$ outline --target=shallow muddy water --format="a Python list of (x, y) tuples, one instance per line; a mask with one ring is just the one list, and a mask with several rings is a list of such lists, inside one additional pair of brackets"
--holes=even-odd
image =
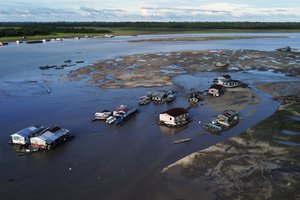
[[(190, 110), (190, 116), (194, 121), (186, 126), (179, 129), (172, 129), (157, 125), (158, 113), (173, 107), (187, 107), (188, 105), (183, 93), (179, 93), (176, 100), (170, 104), (151, 104), (140, 107), (141, 112), (121, 126), (109, 126), (101, 122), (91, 122), (94, 112), (106, 109), (113, 109), (121, 104), (136, 105), (139, 97), (158, 88), (112, 89), (101, 89), (87, 85), (84, 80), (80, 81), (56, 82), (58, 78), (68, 70), (48, 70), (46, 73), (52, 73), (51, 78), (41, 75), (45, 72), (38, 69), (39, 65), (62, 64), (66, 59), (79, 60), (86, 60), (79, 67), (103, 58), (120, 56), (125, 54), (215, 48), (249, 48), (244, 43), (252, 44), (254, 40), (244, 41), (232, 41), (235, 45), (228, 41), (217, 41), (202, 43), (167, 43), (143, 45), (126, 43), (127, 37), (116, 38), (111, 40), (106, 39), (102, 40), (97, 39), (83, 40), (78, 41), (72, 40), (42, 44), (17, 46), (13, 45), (0, 49), (0, 111), (0, 199), (109, 199), (150, 199), (154, 193), (164, 189), (164, 177), (159, 174), (163, 167), (193, 152), (204, 148), (238, 134), (272, 114), (280, 104), (272, 100), (270, 96), (252, 87), (252, 91), (261, 98), (261, 103), (247, 108), (241, 111), (242, 120), (238, 125), (220, 135), (207, 134), (202, 128), (203, 123), (210, 121), (219, 112), (213, 111), (210, 105), (204, 104)], [(26, 156), (19, 156), (8, 143), (9, 135), (28, 126), (39, 124), (46, 126), (57, 125), (70, 129), (75, 139), (47, 153), (37, 153)], [(164, 89), (180, 87), (187, 91), (193, 88), (200, 90), (207, 89), (213, 79), (220, 75), (220, 73), (205, 72), (192, 75), (179, 75), (174, 78), (175, 86)], [(233, 77), (250, 83), (275, 81), (294, 80), (292, 78), (270, 72), (242, 72), (230, 73)], [(172, 141), (190, 136), (193, 140), (189, 144), (174, 145)], [(286, 39), (283, 43), (256, 48), (272, 48), (286, 45), (290, 40)], [(296, 34), (297, 41), (299, 45), (300, 36)], [(43, 81), (53, 79), (52, 83)], [(52, 91), (48, 95), (47, 90)]]

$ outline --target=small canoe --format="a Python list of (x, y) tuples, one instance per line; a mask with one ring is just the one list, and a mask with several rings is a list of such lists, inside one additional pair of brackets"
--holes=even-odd
[(174, 141), (174, 144), (178, 144), (182, 143), (189, 142), (193, 139), (190, 138), (187, 138), (183, 139)]

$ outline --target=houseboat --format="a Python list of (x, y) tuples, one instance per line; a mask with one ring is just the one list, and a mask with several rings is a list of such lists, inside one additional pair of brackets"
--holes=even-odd
[(213, 83), (221, 85), (226, 88), (240, 87), (244, 84), (240, 81), (239, 80), (235, 80), (231, 79), (231, 76), (229, 75), (224, 75), (220, 77), (219, 77), (213, 81), (215, 82)]
[(41, 126), (30, 126), (11, 135), (11, 142), (12, 144), (16, 144), (25, 145), (30, 144), (30, 138), (36, 134), (42, 131), (43, 129), (43, 127)]
[(229, 128), (230, 128), (235, 125), (240, 121), (240, 116), (239, 118), (238, 112), (231, 110), (225, 110), (225, 111), (217, 115), (217, 119), (213, 120), (209, 123), (204, 125), (204, 129), (205, 129), (208, 131), (215, 133), (220, 132)]
[(120, 125), (124, 123), (127, 120), (133, 115), (139, 111), (137, 107), (133, 107), (129, 108), (128, 107), (127, 105), (120, 105), (119, 107), (115, 109), (112, 113), (112, 116), (110, 116), (106, 119), (106, 123), (112, 124), (113, 123), (117, 124), (115, 125)]
[(167, 91), (163, 90), (159, 90), (151, 94), (151, 98), (153, 102), (157, 103), (170, 102), (174, 100), (175, 100), (175, 93), (171, 90)]
[(176, 126), (180, 126), (185, 124), (189, 122), (189, 115), (188, 110), (187, 110), (183, 108), (172, 108), (172, 109), (165, 111), (159, 114), (159, 124), (176, 127)]
[(125, 123), (126, 119), (127, 120), (136, 113), (138, 112), (138, 108), (136, 107), (134, 107), (128, 108), (126, 106), (127, 110), (123, 110), (119, 111), (115, 114), (114, 115), (116, 118), (115, 123), (116, 125), (120, 125), (124, 123)]
[(200, 93), (193, 93), (191, 94), (190, 95), (188, 101), (190, 104), (198, 104), (201, 100), (202, 102), (202, 99)]
[(139, 105), (145, 105), (150, 103), (151, 101), (151, 97), (147, 96), (142, 96), (141, 98), (140, 96)]
[(42, 150), (50, 150), (57, 145), (67, 140), (68, 139), (68, 135), (70, 131), (67, 129), (61, 128), (57, 126), (53, 126), (55, 127), (50, 127), (44, 130), (43, 131), (42, 133), (36, 136), (31, 137), (30, 140), (30, 144), (32, 148)]
[(224, 89), (222, 85), (217, 84), (213, 84), (213, 86), (212, 84), (208, 90), (208, 94), (212, 96), (217, 97), (221, 96), (224, 92)]
[(106, 120), (112, 113), (112, 112), (108, 110), (104, 110), (101, 112), (97, 112), (96, 111), (95, 116), (93, 120), (93, 121), (96, 120)]
[(156, 103), (160, 103), (164, 102), (165, 99), (168, 95), (166, 91), (161, 90), (159, 91), (158, 91), (152, 94), (152, 101)]
[(166, 102), (171, 102), (175, 100), (176, 95), (174, 94), (167, 94), (169, 95), (165, 98)]
[(291, 50), (292, 50), (290, 46), (286, 46), (288, 47), (277, 48), (276, 50), (280, 52), (291, 52)]

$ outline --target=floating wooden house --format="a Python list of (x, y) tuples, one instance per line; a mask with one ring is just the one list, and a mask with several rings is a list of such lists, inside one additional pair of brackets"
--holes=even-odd
[(195, 104), (196, 104), (200, 102), (201, 100), (202, 102), (202, 99), (200, 93), (196, 93), (198, 92), (194, 93), (191, 93), (188, 100), (190, 102), (188, 103)]
[(220, 132), (229, 128), (235, 125), (239, 122), (240, 118), (239, 117), (238, 112), (231, 110), (225, 110), (225, 111), (219, 114), (218, 113), (217, 119), (213, 120), (209, 123), (204, 125), (204, 129), (211, 132), (216, 133)]
[(94, 120), (106, 120), (112, 113), (112, 112), (108, 110), (104, 110), (101, 112), (96, 112), (95, 115)]
[(172, 126), (179, 126), (185, 124), (189, 122), (188, 118), (189, 116), (188, 110), (187, 110), (183, 108), (172, 108), (172, 109), (165, 111), (161, 113), (160, 112), (159, 119), (159, 123), (162, 124)]
[(239, 117), (237, 112), (232, 110), (225, 110), (225, 111), (219, 114), (218, 114), (217, 118), (217, 122), (220, 124), (221, 124), (226, 127), (228, 127), (232, 124), (233, 124), (239, 120)]
[(12, 143), (15, 144), (25, 145), (30, 143), (30, 138), (34, 135), (43, 130), (43, 127), (33, 126), (31, 126), (17, 132), (11, 135)]
[(42, 134), (30, 138), (30, 143), (33, 148), (40, 149), (50, 150), (55, 146), (60, 143), (66, 140), (66, 137), (67, 135), (70, 131), (66, 129), (55, 126), (56, 127), (51, 127), (47, 129), (44, 130)]
[(213, 81), (215, 82), (213, 83), (221, 85), (224, 87), (228, 88), (239, 87), (243, 85), (241, 81), (237, 80), (235, 80), (231, 79), (231, 76), (229, 75), (224, 75), (220, 77), (219, 77)]
[(216, 97), (221, 96), (224, 92), (223, 86), (218, 84), (215, 84), (211, 85), (211, 86), (208, 91), (208, 94)]
[(168, 95), (166, 91), (158, 91), (152, 94), (152, 100), (155, 102), (163, 102)]
[(151, 94), (152, 101), (153, 101), (157, 103), (161, 103), (167, 101), (165, 102), (170, 102), (174, 100), (175, 100), (176, 95), (175, 94), (172, 90), (168, 91), (162, 90), (158, 90), (158, 91)]

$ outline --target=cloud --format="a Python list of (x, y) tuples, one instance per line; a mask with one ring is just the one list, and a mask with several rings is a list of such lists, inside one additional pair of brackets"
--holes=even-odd
[(299, 21), (300, 13), (300, 8), (296, 6), (294, 7), (272, 7), (274, 8), (258, 7), (253, 5), (247, 4), (219, 3), (200, 3), (199, 0), (196, 6), (189, 2), (184, 4), (185, 0), (177, 0), (175, 4), (176, 6), (169, 6), (174, 4), (172, 0), (163, 0), (164, 5), (157, 6), (160, 2), (153, 0), (155, 2), (144, 0), (135, 2), (137, 3), (124, 6), (124, 2), (119, 4), (110, 4), (115, 7), (106, 6), (105, 8), (101, 7), (93, 6), (87, 3), (86, 5), (81, 4), (69, 6), (51, 7), (47, 7), (42, 4), (33, 6), (32, 4), (23, 6), (24, 5), (5, 6), (0, 8), (0, 21)]
[(213, 10), (201, 9), (185, 8), (162, 8), (146, 7), (142, 7), (142, 9), (146, 10), (163, 11), (167, 11), (174, 12), (178, 11), (183, 12), (204, 12), (221, 13), (226, 13), (229, 11), (221, 10)]

